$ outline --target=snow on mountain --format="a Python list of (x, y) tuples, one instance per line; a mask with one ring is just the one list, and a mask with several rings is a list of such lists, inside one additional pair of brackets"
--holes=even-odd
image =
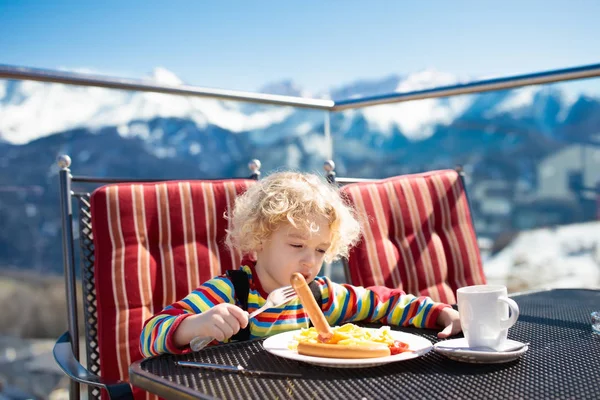
[(168, 85), (172, 85), (174, 86), (183, 84), (183, 81), (172, 72), (162, 67), (156, 67), (153, 71), (149, 78), (151, 81), (162, 84)]
[(391, 75), (383, 78), (373, 79), (361, 79), (349, 84), (331, 88), (325, 92), (320, 93), (320, 97), (333, 99), (337, 101), (362, 97), (374, 96), (394, 92), (402, 78), (398, 75)]
[(514, 91), (502, 102), (495, 107), (487, 111), (484, 115), (486, 117), (493, 117), (497, 115), (510, 112), (532, 104), (536, 94), (539, 90), (539, 87), (525, 87)]
[[(0, 122), (0, 138), (14, 144), (24, 144), (41, 137), (79, 127), (100, 128), (104, 126), (120, 126), (136, 120), (146, 120), (157, 117), (176, 117), (190, 119), (201, 127), (211, 124), (236, 132), (266, 127), (283, 120), (293, 111), (288, 108), (271, 107), (247, 114), (240, 111), (237, 106), (230, 103), (206, 99), (141, 92), (129, 92), (102, 88), (43, 83), (31, 81), (0, 81)], [(182, 82), (172, 72), (158, 67), (147, 79), (155, 82), (172, 85), (177, 85)]]
[[(537, 86), (515, 89), (506, 94), (503, 99), (494, 106), (483, 113), (483, 116), (490, 119), (503, 114), (510, 114), (514, 116), (528, 112), (533, 115), (541, 116), (547, 112), (543, 108), (548, 105), (548, 101), (556, 101), (558, 104), (558, 112), (556, 116), (556, 122), (563, 122), (574, 103), (578, 100), (582, 93), (571, 90), (563, 84), (563, 88), (559, 89), (555, 87)], [(538, 107), (532, 110), (531, 107)]]
[(536, 289), (566, 287), (600, 288), (600, 222), (590, 222), (521, 232), (507, 247), (493, 257), (484, 262), (484, 270), (489, 284), (499, 284), (506, 285), (511, 292)]
[[(365, 108), (362, 112), (371, 127), (376, 129), (387, 135), (391, 135), (395, 126), (406, 136), (414, 141), (424, 139), (432, 135), (436, 125), (445, 125), (450, 123), (466, 109), (474, 99), (468, 96), (455, 96), (447, 99), (429, 99)], [(409, 75), (398, 82), (394, 92), (404, 93), (457, 84), (460, 82), (459, 78), (449, 74), (430, 69)]]
[[(192, 120), (201, 127), (212, 124), (234, 132), (261, 129), (281, 123), (293, 112), (291, 108), (254, 106), (246, 104), (152, 93), (128, 92), (106, 89), (24, 81), (14, 82), (0, 81), (0, 137), (11, 143), (22, 144), (53, 133), (84, 126), (94, 129), (112, 125), (121, 127), (120, 132), (127, 134), (126, 126), (130, 121), (150, 119), (156, 117), (178, 117)], [(380, 131), (384, 136), (392, 133), (395, 126), (405, 135), (416, 140), (428, 137), (436, 124), (450, 123), (466, 106), (465, 98), (458, 97), (453, 99), (426, 100), (395, 105), (372, 107), (360, 110), (371, 127)], [(457, 79), (451, 75), (432, 70), (425, 70), (402, 78), (395, 75), (378, 80), (360, 81), (330, 91), (333, 95), (322, 94), (317, 97), (350, 98), (360, 96), (369, 96), (396, 91), (405, 92), (457, 83)], [(289, 79), (265, 85), (259, 92), (306, 97), (311, 96)], [(156, 68), (145, 80), (171, 85), (178, 85), (183, 82), (170, 71), (164, 68)], [(311, 129), (306, 124), (294, 130), (305, 131)]]
[(436, 99), (430, 99), (400, 103), (401, 104), (388, 105), (366, 108), (363, 113), (371, 128), (379, 130), (384, 133), (391, 135), (393, 131), (393, 127), (397, 126), (403, 134), (412, 140), (421, 140), (430, 137), (433, 133), (436, 125), (446, 125), (450, 123), (466, 109), (472, 100), (466, 97), (456, 97), (443, 101)]
[[(0, 81), (0, 140), (15, 144), (24, 144), (41, 137), (79, 127), (97, 129), (107, 126), (118, 126), (123, 134), (136, 134), (125, 127), (133, 121), (146, 121), (157, 117), (190, 119), (202, 128), (210, 124), (235, 132), (265, 130), (273, 126), (282, 131), (308, 132), (322, 125), (322, 117), (305, 119), (307, 114), (289, 107), (281, 107), (141, 92), (130, 92), (108, 89), (24, 81)], [(389, 137), (398, 131), (411, 140), (416, 141), (430, 137), (437, 125), (448, 125), (467, 112), (485, 112), (486, 117), (515, 112), (534, 104), (538, 95), (546, 87), (532, 87), (512, 91), (481, 95), (470, 95), (413, 101), (397, 104), (377, 106), (343, 112), (349, 124), (357, 117), (364, 118), (368, 128), (382, 137)], [(380, 79), (361, 80), (314, 95), (320, 98), (344, 99), (398, 92), (403, 93), (456, 84), (473, 80), (430, 69), (404, 76), (392, 75)], [(260, 91), (264, 93), (311, 97), (290, 79), (265, 85)], [(166, 68), (156, 68), (145, 80), (174, 86), (182, 84), (182, 80)], [(577, 98), (571, 93), (558, 96), (560, 103), (560, 118), (564, 118)], [(302, 118), (289, 118), (294, 114), (301, 114)]]
[(447, 73), (435, 70), (436, 69), (428, 69), (406, 76), (406, 78), (400, 81), (395, 91), (400, 92), (404, 92), (419, 91), (439, 87), (454, 85), (466, 80), (467, 79), (462, 79), (452, 74)]

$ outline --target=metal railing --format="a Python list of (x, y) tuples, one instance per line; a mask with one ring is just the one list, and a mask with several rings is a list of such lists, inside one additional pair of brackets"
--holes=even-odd
[(200, 97), (247, 102), (323, 110), (330, 110), (333, 106), (334, 102), (330, 100), (318, 99), (309, 99), (298, 97), (257, 93), (211, 88), (205, 88), (186, 85), (166, 85), (147, 81), (103, 76), (71, 72), (38, 69), (5, 65), (0, 65), (0, 79), (28, 80), (52, 83), (57, 83), (81, 86), (89, 86), (133, 91), (152, 92), (184, 96)]
[(337, 101), (322, 99), (312, 99), (297, 97), (208, 88), (185, 85), (166, 85), (140, 80), (117, 78), (70, 72), (39, 69), (6, 65), (0, 65), (0, 79), (28, 80), (84, 86), (91, 86), (125, 90), (151, 92), (245, 102), (332, 111), (361, 108), (378, 105), (404, 102), (423, 99), (436, 98), (514, 88), (590, 78), (600, 77), (600, 64), (589, 65), (507, 77), (484, 80), (405, 93), (394, 93)]

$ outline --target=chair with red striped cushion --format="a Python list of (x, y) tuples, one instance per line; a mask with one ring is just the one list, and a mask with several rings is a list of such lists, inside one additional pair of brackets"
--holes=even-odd
[[(179, 181), (139, 184), (120, 184), (105, 186), (95, 191), (91, 199), (92, 224), (95, 249), (95, 274), (98, 322), (98, 339), (100, 359), (100, 375), (106, 378), (128, 381), (128, 368), (131, 363), (142, 358), (139, 348), (139, 339), (144, 321), (167, 306), (182, 298), (208, 279), (240, 266), (241, 255), (228, 249), (223, 243), (228, 222), (223, 214), (232, 208), (235, 197), (246, 190), (253, 180), (233, 179), (220, 181)], [(134, 398), (150, 398), (149, 394), (134, 388)]]
[(417, 174), (393, 177), (383, 180), (348, 184), (341, 189), (360, 213), (368, 217), (363, 238), (351, 251), (348, 261), (351, 283), (362, 286), (378, 285), (402, 289), (407, 293), (429, 296), (435, 300), (450, 303), (456, 303), (455, 290), (463, 286), (486, 283), (465, 189), (461, 178), (456, 170), (443, 170)]

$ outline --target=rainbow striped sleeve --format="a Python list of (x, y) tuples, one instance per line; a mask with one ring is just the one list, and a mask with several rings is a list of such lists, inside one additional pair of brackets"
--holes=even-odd
[(227, 303), (235, 304), (234, 290), (231, 282), (228, 278), (221, 276), (208, 281), (192, 292), (183, 299), (167, 307), (159, 313), (149, 319), (145, 323), (140, 338), (140, 349), (143, 356), (147, 357), (164, 353), (186, 353), (190, 348), (177, 348), (173, 342), (173, 334), (181, 322), (186, 318), (193, 315), (201, 313), (209, 309), (218, 304)]
[(332, 326), (339, 325), (348, 322), (378, 322), (389, 325), (406, 326), (411, 325), (421, 328), (436, 328), (438, 315), (442, 309), (451, 306), (441, 303), (435, 303), (431, 298), (423, 296), (417, 297), (413, 295), (405, 294), (402, 290), (383, 287), (370, 287), (366, 288), (334, 283), (324, 276), (316, 278), (322, 293), (324, 314)]

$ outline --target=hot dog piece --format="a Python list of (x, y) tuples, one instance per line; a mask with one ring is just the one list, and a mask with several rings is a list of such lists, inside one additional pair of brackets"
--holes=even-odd
[(321, 309), (317, 303), (303, 275), (299, 273), (294, 273), (291, 277), (291, 284), (298, 296), (309, 318), (312, 322), (319, 335), (319, 340), (325, 342), (333, 336), (333, 331), (327, 321)]
[(318, 343), (313, 343), (299, 342), (297, 349), (298, 353), (303, 355), (320, 357), (333, 358), (356, 359), (383, 357), (390, 356), (391, 353), (388, 345), (384, 344), (354, 345), (345, 345)]

